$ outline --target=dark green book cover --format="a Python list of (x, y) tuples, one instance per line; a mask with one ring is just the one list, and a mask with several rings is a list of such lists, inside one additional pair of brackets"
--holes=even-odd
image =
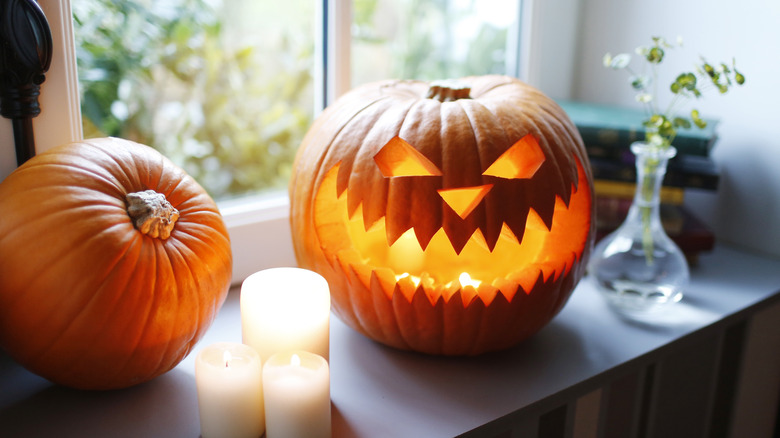
[[(628, 108), (609, 105), (572, 101), (558, 101), (557, 103), (563, 108), (577, 127), (588, 151), (589, 155), (603, 157), (618, 157), (627, 151), (632, 142), (645, 140), (645, 129), (641, 122), (647, 118), (643, 110), (636, 108)], [(703, 130), (695, 127), (688, 129), (680, 129), (672, 145), (678, 150), (678, 154), (708, 156), (717, 138), (716, 129), (718, 120), (706, 119), (707, 125)]]

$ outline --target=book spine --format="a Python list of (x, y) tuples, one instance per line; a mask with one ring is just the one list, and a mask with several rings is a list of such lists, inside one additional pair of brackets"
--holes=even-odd
[[(633, 200), (636, 192), (636, 182), (613, 181), (596, 179), (594, 182), (594, 190), (596, 197), (615, 198), (620, 199)], [(660, 190), (660, 202), (665, 204), (680, 205), (683, 203), (685, 190), (681, 187), (662, 186)]]
[[(710, 190), (717, 190), (720, 175), (715, 164), (708, 159), (692, 161), (684, 159), (677, 161), (670, 161), (663, 183), (666, 187), (691, 188)], [(636, 169), (633, 163), (628, 163), (623, 160), (615, 160), (596, 157), (589, 158), (593, 174), (594, 180), (601, 180), (636, 183)]]
[[(645, 130), (631, 129), (602, 128), (585, 126), (577, 126), (588, 153), (596, 156), (611, 157), (619, 156), (630, 147), (631, 143), (645, 140)], [(677, 150), (679, 155), (709, 156), (717, 137), (698, 137), (678, 135), (672, 143)]]

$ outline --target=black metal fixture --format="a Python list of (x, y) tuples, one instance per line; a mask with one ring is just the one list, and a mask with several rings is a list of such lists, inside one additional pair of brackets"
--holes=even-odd
[(0, 115), (12, 120), (17, 161), (19, 166), (35, 155), (35, 146), (32, 121), (41, 111), (38, 99), (40, 92), (40, 84), (44, 82), (46, 73), (50, 66), (52, 55), (52, 37), (48, 22), (40, 6), (33, 0), (0, 0)]

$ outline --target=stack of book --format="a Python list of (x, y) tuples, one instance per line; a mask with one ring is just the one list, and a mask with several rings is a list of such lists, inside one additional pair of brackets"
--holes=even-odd
[[(606, 235), (622, 223), (632, 202), (636, 185), (636, 170), (634, 156), (630, 150), (631, 143), (644, 140), (645, 130), (641, 122), (647, 117), (642, 110), (582, 102), (560, 101), (559, 103), (576, 125), (586, 146), (593, 172), (596, 197), (597, 239)], [(711, 230), (683, 206), (685, 191), (691, 189), (716, 191), (720, 176), (719, 169), (709, 155), (717, 139), (717, 120), (708, 120), (706, 129), (680, 129), (673, 143), (677, 151), (677, 156), (670, 160), (661, 193), (661, 219), (667, 233), (680, 247), (693, 264), (700, 252), (713, 250), (715, 239)]]

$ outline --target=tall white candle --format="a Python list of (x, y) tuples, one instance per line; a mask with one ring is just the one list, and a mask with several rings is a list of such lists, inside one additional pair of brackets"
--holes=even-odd
[(268, 360), (263, 369), (263, 379), (266, 420), (266, 438), (331, 438), (330, 384), (329, 367), (327, 361), (319, 355), (299, 350), (299, 351), (277, 353)]
[(296, 268), (273, 268), (252, 274), (242, 284), (240, 300), (243, 343), (255, 348), (264, 362), (274, 354), (281, 351), (298, 350), (310, 351), (323, 357), (327, 360), (329, 356), (329, 331), (330, 297), (328, 285), (323, 277), (312, 271)]
[(256, 438), (261, 436), (265, 430), (262, 382), (261, 360), (257, 352), (252, 348), (242, 344), (225, 342), (210, 345), (201, 350), (196, 357), (195, 372), (201, 428), (202, 438), (220, 437), (229, 438)]

